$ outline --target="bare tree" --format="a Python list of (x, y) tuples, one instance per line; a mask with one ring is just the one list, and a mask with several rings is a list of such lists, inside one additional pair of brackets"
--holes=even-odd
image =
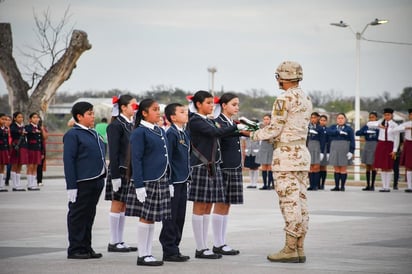
[[(49, 103), (55, 95), (58, 89), (63, 83), (69, 79), (76, 64), (82, 53), (91, 48), (86, 32), (79, 30), (73, 30), (68, 44), (62, 49), (58, 50), (57, 45), (61, 38), (63, 26), (67, 23), (67, 9), (64, 17), (56, 27), (52, 27), (49, 11), (45, 12), (42, 20), (35, 16), (36, 25), (38, 33), (38, 38), (40, 42), (40, 47), (33, 56), (38, 69), (42, 67), (43, 71), (36, 70), (32, 71), (31, 86), (24, 80), (13, 56), (13, 47), (11, 27), (9, 23), (0, 23), (0, 71), (5, 82), (8, 92), (11, 111), (21, 111), (26, 114), (37, 111), (43, 114), (47, 111)], [(41, 62), (43, 57), (48, 54), (51, 61), (48, 65)], [(53, 35), (48, 36), (48, 30), (52, 31)], [(33, 86), (35, 86), (34, 90), (29, 94)], [(37, 76), (40, 81), (36, 84)]]

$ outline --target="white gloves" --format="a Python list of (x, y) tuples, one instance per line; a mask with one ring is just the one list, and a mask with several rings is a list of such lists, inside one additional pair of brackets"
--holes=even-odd
[(367, 130), (366, 133), (371, 134), (377, 133), (373, 130)]
[(348, 152), (347, 155), (346, 155), (348, 160), (350, 160), (353, 156), (354, 155), (350, 152)]
[(311, 130), (310, 128), (309, 133), (314, 134), (316, 134), (317, 136), (318, 132), (316, 130), (312, 129)]
[(77, 195), (77, 191), (79, 190), (75, 189), (68, 189), (67, 191), (68, 201), (72, 203), (75, 203), (76, 201)]
[(321, 162), (324, 158), (324, 154), (322, 153), (320, 153), (320, 160)]
[(348, 135), (348, 133), (344, 131), (340, 130), (339, 134), (340, 133), (342, 135)]
[(174, 196), (174, 188), (173, 184), (170, 184), (169, 187), (170, 197), (173, 198)]
[(139, 202), (144, 203), (147, 196), (146, 192), (145, 187), (140, 187), (142, 188), (136, 188), (135, 190), (137, 198)]
[(237, 124), (237, 129), (240, 131), (249, 129), (248, 128), (246, 125), (242, 124)]
[(116, 192), (120, 189), (121, 185), (121, 179), (119, 178), (115, 179), (112, 179), (112, 187), (114, 192)]

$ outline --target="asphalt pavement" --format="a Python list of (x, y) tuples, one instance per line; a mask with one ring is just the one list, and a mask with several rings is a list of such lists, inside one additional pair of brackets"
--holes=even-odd
[[(283, 219), (279, 210), (277, 195), (273, 190), (244, 189), (245, 204), (232, 206), (228, 226), (227, 243), (242, 252), (236, 256), (226, 256), (218, 260), (194, 259), (195, 245), (192, 232), (191, 221), (192, 202), (188, 202), (186, 222), (181, 247), (181, 252), (192, 257), (188, 262), (180, 263), (165, 262), (164, 266), (156, 267), (136, 266), (137, 253), (107, 253), (109, 235), (108, 215), (110, 204), (102, 195), (98, 207), (93, 232), (93, 246), (96, 251), (103, 253), (103, 259), (67, 260), (67, 230), (66, 226), (67, 200), (64, 181), (61, 168), (49, 168), (41, 191), (11, 192), (0, 193), (0, 273), (117, 273), (259, 273), (412, 273), (412, 194), (404, 192), (405, 184), (400, 184), (400, 189), (386, 193), (361, 191), (362, 182), (349, 182), (345, 192), (330, 192), (331, 182), (324, 191), (308, 192), (308, 202), (310, 213), (309, 229), (305, 247), (307, 262), (302, 264), (272, 263), (266, 259), (267, 254), (280, 250), (284, 244)], [(136, 246), (137, 236), (137, 218), (128, 217), (126, 221), (125, 239), (128, 244)], [(158, 258), (162, 257), (161, 247), (158, 240), (161, 224), (156, 222), (153, 255)], [(211, 225), (209, 231), (209, 247), (213, 247)]]

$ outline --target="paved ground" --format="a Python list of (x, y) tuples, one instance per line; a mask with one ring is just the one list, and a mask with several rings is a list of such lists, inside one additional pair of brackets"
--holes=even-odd
[[(266, 260), (266, 255), (283, 247), (284, 240), (283, 221), (279, 211), (275, 192), (245, 189), (245, 205), (233, 206), (229, 223), (228, 244), (241, 250), (241, 255), (212, 260), (194, 259), (195, 244), (192, 234), (190, 214), (192, 204), (188, 202), (188, 215), (181, 247), (182, 253), (189, 255), (193, 258), (187, 263), (167, 263), (163, 266), (155, 268), (136, 266), (137, 253), (115, 254), (106, 251), (109, 236), (108, 223), (109, 202), (103, 200), (103, 195), (99, 204), (93, 233), (93, 245), (96, 251), (103, 253), (103, 258), (98, 260), (66, 260), (67, 237), (66, 226), (67, 199), (63, 179), (50, 170), (41, 191), (37, 192), (16, 192), (0, 193), (0, 273), (136, 273), (141, 271), (147, 273), (341, 273), (412, 273), (412, 195), (399, 190), (388, 193), (370, 192), (363, 192), (356, 182), (348, 187), (346, 192), (329, 192), (330, 186), (325, 191), (309, 192), (310, 228), (306, 243), (307, 262), (303, 264), (292, 264), (272, 263)], [(136, 245), (137, 218), (127, 218), (125, 238), (130, 244)], [(153, 250), (155, 256), (161, 257), (161, 248), (157, 239), (161, 225), (157, 222)], [(209, 241), (212, 246), (211, 227)]]

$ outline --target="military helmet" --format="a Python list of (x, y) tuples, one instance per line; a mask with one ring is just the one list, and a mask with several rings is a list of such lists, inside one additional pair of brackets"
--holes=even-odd
[(275, 74), (277, 79), (292, 81), (301, 81), (303, 78), (303, 71), (301, 66), (299, 63), (291, 61), (285, 61), (280, 64), (276, 70)]

